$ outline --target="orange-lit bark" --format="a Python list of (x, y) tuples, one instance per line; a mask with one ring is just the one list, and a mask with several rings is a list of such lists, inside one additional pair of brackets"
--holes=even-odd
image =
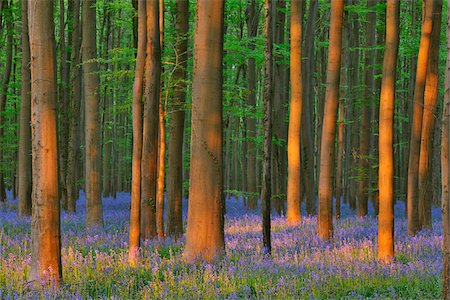
[(173, 237), (177, 237), (181, 236), (183, 232), (182, 225), (182, 196), (183, 182), (182, 178), (183, 164), (183, 142), (185, 114), (184, 108), (186, 95), (187, 40), (188, 24), (188, 1), (177, 0), (176, 4), (177, 6), (176, 21), (177, 41), (176, 45), (177, 61), (174, 72), (174, 80), (177, 84), (174, 90), (174, 99), (172, 107), (171, 120), (169, 130), (168, 162), (167, 197), (168, 204), (167, 215), (167, 234)]
[(141, 168), (142, 146), (142, 97), (144, 70), (145, 63), (147, 38), (146, 25), (146, 1), (138, 1), (138, 38), (136, 62), (135, 75), (133, 90), (133, 122), (133, 139), (132, 162), (131, 202), (130, 215), (129, 251), (129, 259), (130, 263), (135, 264), (139, 258), (140, 234), (140, 210), (141, 188)]
[(413, 119), (412, 123), (409, 154), (408, 173), (407, 195), (408, 225), (408, 235), (415, 235), (419, 228), (418, 202), (419, 196), (419, 185), (418, 181), (419, 175), (419, 163), (423, 113), (425, 83), (429, 56), (429, 51), (431, 38), (434, 0), (424, 0), (423, 11), (422, 29), (420, 41), (420, 45), (417, 62), (417, 67), (413, 101)]
[(194, 36), (194, 61), (192, 91), (192, 119), (189, 199), (186, 244), (182, 257), (187, 261), (193, 261), (199, 259), (210, 261), (224, 253), (224, 219), (223, 178), (222, 103), (222, 85), (223, 81), (222, 70), (223, 41), (224, 25), (223, 21), (224, 1), (198, 0), (196, 4), (196, 20)]
[(87, 227), (103, 227), (103, 221), (101, 191), (101, 180), (100, 176), (101, 166), (100, 135), (99, 128), (100, 124), (99, 113), (99, 84), (98, 65), (95, 60), (96, 54), (96, 0), (83, 0), (82, 5), (82, 13), (83, 17), (82, 28), (82, 43), (83, 79), (85, 106), (85, 136), (86, 158), (85, 176), (86, 184), (86, 223)]
[(394, 188), (393, 184), (394, 176), (393, 145), (393, 121), (395, 90), (396, 70), (396, 66), (399, 38), (399, 25), (400, 3), (396, 0), (388, 0), (386, 11), (386, 40), (380, 98), (379, 129), (379, 210), (378, 223), (378, 258), (385, 262), (389, 262), (393, 260), (394, 254)]
[(55, 51), (53, 12), (53, 1), (32, 0), (28, 2), (28, 9), (31, 63), (31, 93), (32, 154), (33, 176), (31, 238), (31, 266), (28, 281), (38, 285), (42, 282), (52, 282), (59, 286), (62, 279), (61, 264), (60, 231), (60, 210), (58, 194), (58, 171), (57, 148), (56, 113), (55, 105), (56, 100)]
[[(157, 176), (156, 199), (156, 220), (157, 234), (159, 238), (164, 238), (164, 198), (165, 176), (165, 163), (166, 143), (165, 134), (166, 136), (165, 123), (165, 104), (163, 103), (162, 90), (165, 83), (161, 82), (159, 106), (159, 128), (158, 141)], [(160, 44), (161, 50), (163, 47), (164, 16), (164, 0), (159, 0), (159, 12), (160, 40)], [(163, 73), (163, 70), (160, 71)]]
[(30, 61), (30, 55), (28, 27), (28, 18), (27, 14), (28, 6), (28, 0), (22, 0), (21, 14), (22, 24), (22, 55), (21, 78), (21, 97), (20, 120), (20, 132), (18, 158), (18, 212), (19, 216), (31, 215), (31, 142), (31, 129), (30, 125), (31, 117), (31, 98), (30, 93), (31, 87), (30, 76), (31, 76), (29, 67)]
[(419, 200), (419, 227), (430, 229), (432, 228), (431, 217), (431, 205), (433, 193), (430, 186), (431, 182), (431, 160), (433, 133), (435, 124), (434, 120), (438, 96), (438, 72), (439, 50), (441, 23), (442, 0), (435, 0), (435, 10), (433, 14), (433, 23), (431, 37), (431, 42), (429, 52), (428, 68), (426, 78), (426, 82), (424, 94), (424, 101), (422, 127), (419, 164), (418, 192)]
[(333, 175), (335, 137), (339, 94), (340, 68), (342, 37), (342, 25), (344, 5), (344, 0), (336, 0), (331, 2), (331, 15), (330, 24), (328, 60), (327, 80), (324, 109), (324, 116), (322, 134), (320, 160), (320, 170), (318, 199), (319, 203), (318, 224), (318, 233), (320, 238), (324, 240), (331, 240), (333, 236), (332, 209)]
[(156, 196), (157, 174), (157, 156), (159, 117), (159, 106), (161, 59), (160, 39), (159, 30), (159, 1), (147, 1), (147, 5), (146, 9), (147, 13), (147, 40), (145, 74), (144, 107), (143, 120), (143, 138), (141, 168), (141, 239), (148, 239), (153, 238), (157, 236), (156, 226)]
[(301, 219), (300, 209), (301, 197), (301, 168), (300, 164), (301, 157), (300, 153), (301, 145), (301, 126), (302, 104), (302, 55), (301, 47), (302, 41), (302, 0), (293, 0), (291, 3), (290, 52), (290, 66), (291, 88), (290, 110), (288, 140), (288, 171), (287, 194), (287, 206), (286, 217), (290, 225), (296, 225), (300, 223)]
[(444, 258), (443, 275), (443, 299), (450, 300), (450, 189), (449, 191), (450, 183), (450, 166), (449, 162), (450, 140), (450, 65), (450, 7), (448, 5), (446, 35), (447, 41), (446, 46), (447, 50), (445, 74), (444, 104), (443, 123), (442, 129), (441, 152), (442, 180), (442, 205), (443, 239), (443, 254)]

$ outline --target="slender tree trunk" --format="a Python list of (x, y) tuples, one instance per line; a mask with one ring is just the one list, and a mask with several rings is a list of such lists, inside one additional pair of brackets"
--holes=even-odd
[(147, 4), (147, 54), (145, 70), (145, 78), (143, 128), (143, 142), (141, 166), (141, 239), (148, 239), (156, 237), (156, 193), (157, 171), (157, 157), (158, 135), (159, 113), (160, 76), (161, 68), (161, 57), (159, 27), (159, 1), (149, 1)]
[(44, 280), (58, 285), (62, 282), (60, 231), (60, 210), (58, 194), (58, 158), (57, 153), (56, 104), (55, 52), (53, 13), (53, 1), (31, 0), (28, 7), (31, 65), (32, 133), (32, 154), (33, 176), (31, 239), (32, 258), (28, 281), (38, 285)]
[[(256, 137), (257, 130), (256, 125), (256, 120), (251, 117), (246, 117), (247, 137), (247, 148), (248, 154), (246, 170), (247, 174), (248, 205), (250, 209), (256, 209), (257, 205), (257, 178), (256, 171), (257, 167), (256, 152), (256, 144), (254, 140)], [(247, 2), (247, 7), (246, 11), (247, 15), (247, 27), (248, 37), (250, 41), (249, 46), (250, 50), (255, 50), (255, 43), (253, 40), (257, 35), (259, 16), (257, 5), (255, 0), (251, 0)], [(249, 109), (254, 110), (256, 105), (256, 81), (257, 79), (255, 59), (251, 56), (247, 62), (247, 68), (248, 72), (247, 77), (247, 87), (249, 91), (246, 103), (248, 108)]]
[(71, 213), (76, 213), (76, 200), (78, 197), (78, 187), (76, 183), (76, 177), (78, 145), (78, 130), (79, 122), (78, 117), (81, 100), (81, 75), (80, 64), (81, 60), (80, 53), (81, 42), (80, 35), (80, 0), (73, 0), (72, 35), (72, 76), (71, 80), (72, 88), (72, 93), (70, 99), (70, 112), (68, 116), (69, 120), (69, 127), (68, 148), (66, 173), (67, 203), (67, 211)]
[[(10, 79), (12, 67), (13, 57), (13, 25), (11, 20), (6, 20), (6, 28), (7, 32), (6, 43), (6, 64), (4, 69), (4, 73), (1, 82), (2, 86), (0, 88), (0, 141), (4, 138), (4, 114), (6, 106), (8, 86)], [(4, 158), (4, 148), (1, 142), (0, 145), (0, 202), (6, 201), (6, 192), (4, 180), (5, 172), (4, 167), (5, 163)], [(10, 8), (7, 1), (2, 8), (8, 16), (6, 17), (12, 18), (12, 14), (11, 7)]]
[(450, 166), (449, 162), (450, 140), (450, 65), (450, 6), (448, 6), (447, 15), (446, 40), (447, 40), (446, 47), (446, 61), (445, 78), (444, 99), (443, 128), (442, 132), (441, 153), (442, 177), (442, 211), (443, 233), (443, 254), (444, 258), (443, 275), (443, 299), (448, 300), (450, 299), (450, 193), (449, 189), (450, 185)]
[(438, 95), (438, 78), (439, 48), (441, 25), (441, 15), (443, 0), (435, 0), (435, 10), (433, 16), (433, 21), (429, 54), (428, 68), (426, 78), (426, 82), (424, 94), (424, 101), (422, 127), (420, 149), (418, 186), (419, 202), (419, 227), (428, 229), (432, 229), (431, 210), (431, 205), (433, 193), (431, 187), (431, 161), (433, 134), (435, 122), (434, 121)]
[(182, 220), (183, 170), (183, 142), (185, 117), (184, 106), (186, 95), (187, 40), (188, 24), (188, 1), (178, 0), (177, 3), (176, 21), (177, 41), (176, 45), (177, 61), (173, 79), (176, 84), (174, 92), (174, 100), (172, 108), (172, 116), (169, 129), (168, 166), (168, 178), (167, 185), (168, 205), (167, 228), (167, 234), (173, 237), (179, 237), (183, 234)]
[(146, 1), (138, 1), (138, 39), (135, 75), (133, 90), (133, 140), (132, 163), (132, 174), (131, 197), (130, 220), (129, 251), (129, 260), (131, 264), (136, 264), (139, 257), (140, 237), (140, 211), (141, 189), (141, 168), (142, 146), (142, 98), (144, 71), (145, 64), (147, 39), (146, 24), (147, 17), (146, 12)]
[[(359, 169), (358, 203), (358, 216), (363, 216), (367, 215), (368, 205), (368, 198), (369, 194), (368, 189), (369, 159), (369, 152), (371, 125), (371, 105), (374, 100), (375, 90), (374, 82), (375, 72), (375, 58), (376, 60), (375, 50), (368, 50), (365, 54), (365, 60), (364, 93), (362, 111), (362, 115), (360, 131), (360, 146)], [(374, 8), (376, 4), (376, 0), (369, 0), (368, 5), (369, 12), (367, 17), (368, 21), (366, 28), (366, 44), (369, 49), (372, 49), (375, 45), (376, 15)]]
[(224, 253), (224, 222), (223, 213), (224, 209), (223, 188), (223, 161), (222, 152), (223, 148), (222, 131), (222, 87), (223, 81), (222, 70), (223, 37), (224, 29), (223, 24), (224, 1), (198, 0), (196, 6), (196, 20), (194, 38), (194, 59), (192, 93), (192, 112), (189, 201), (186, 245), (183, 254), (184, 260), (193, 261), (198, 258), (210, 261)]
[(304, 176), (306, 199), (306, 211), (308, 215), (314, 215), (316, 211), (315, 208), (316, 194), (315, 192), (316, 186), (315, 161), (313, 132), (312, 115), (314, 104), (314, 48), (315, 26), (315, 22), (318, 10), (318, 0), (312, 0), (310, 3), (308, 15), (308, 21), (306, 26), (305, 41), (304, 62), (302, 66), (304, 76), (302, 76), (303, 96), (304, 101), (302, 101), (302, 133), (303, 143), (306, 151), (305, 155), (306, 159), (304, 163), (307, 176)]
[(417, 64), (416, 78), (413, 102), (413, 120), (411, 133), (408, 170), (408, 188), (407, 192), (408, 222), (408, 234), (414, 236), (419, 229), (419, 213), (418, 209), (419, 193), (419, 166), (423, 111), (425, 84), (429, 55), (429, 51), (431, 39), (434, 0), (424, 0), (423, 12), (422, 29)]
[(82, 8), (83, 12), (82, 33), (83, 86), (84, 88), (85, 112), (85, 132), (86, 162), (85, 172), (86, 186), (86, 225), (88, 228), (97, 227), (103, 227), (103, 221), (101, 191), (101, 175), (100, 177), (101, 165), (100, 136), (99, 101), (99, 84), (98, 65), (94, 60), (96, 56), (96, 0), (83, 0)]
[(30, 50), (28, 28), (28, 17), (27, 13), (28, 7), (28, 0), (22, 0), (21, 14), (22, 24), (22, 56), (21, 79), (21, 98), (20, 121), (20, 133), (18, 159), (18, 212), (19, 216), (27, 216), (31, 215), (31, 172), (32, 168), (31, 161), (31, 129), (30, 125), (31, 119), (31, 93), (30, 54)]
[[(163, 102), (163, 87), (165, 83), (161, 82), (160, 94), (159, 107), (159, 131), (158, 140), (157, 177), (156, 200), (156, 219), (157, 233), (159, 238), (164, 238), (164, 198), (165, 176), (165, 163), (166, 141), (165, 118), (166, 110), (165, 105)], [(159, 11), (160, 41), (161, 53), (163, 48), (164, 17), (164, 0), (159, 0)], [(160, 73), (164, 73), (162, 69)]]
[(379, 136), (379, 190), (378, 245), (378, 258), (387, 263), (392, 261), (394, 256), (394, 180), (393, 139), (393, 119), (395, 92), (396, 70), (399, 36), (399, 26), (400, 4), (397, 0), (387, 0), (386, 17), (386, 40), (380, 98), (380, 112), (379, 119), (380, 125)]
[(325, 100), (323, 129), (322, 136), (320, 162), (319, 193), (319, 204), (318, 227), (319, 237), (324, 240), (332, 240), (333, 234), (332, 211), (333, 175), (333, 170), (335, 147), (335, 138), (339, 92), (341, 50), (342, 42), (342, 25), (344, 5), (344, 0), (336, 0), (331, 3), (330, 35), (329, 36), (330, 42), (329, 46), (327, 80)]
[(271, 171), (272, 127), (272, 119), (271, 121), (272, 110), (273, 82), (272, 75), (273, 59), (272, 55), (273, 39), (273, 25), (272, 21), (273, 13), (272, 0), (265, 0), (265, 20), (264, 31), (265, 37), (264, 70), (264, 93), (263, 97), (264, 109), (264, 117), (263, 122), (264, 130), (263, 153), (263, 172), (262, 177), (261, 200), (262, 225), (263, 241), (263, 252), (271, 255), (271, 200), (272, 196), (271, 185)]
[(286, 217), (290, 225), (298, 225), (301, 220), (300, 208), (301, 198), (301, 153), (301, 135), (302, 97), (302, 51), (301, 47), (302, 41), (302, 0), (292, 0), (291, 5), (290, 50), (290, 66), (291, 88), (290, 113), (289, 121), (288, 144), (288, 171), (287, 194), (287, 208)]

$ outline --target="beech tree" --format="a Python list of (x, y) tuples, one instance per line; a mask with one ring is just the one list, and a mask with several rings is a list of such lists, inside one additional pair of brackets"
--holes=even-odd
[(33, 185), (32, 194), (31, 251), (31, 266), (28, 281), (38, 284), (44, 281), (51, 281), (59, 285), (62, 279), (61, 262), (60, 227), (60, 209), (58, 193), (58, 169), (57, 146), (56, 115), (55, 107), (56, 103), (55, 51), (53, 12), (53, 1), (29, 0), (28, 5), (29, 31), (31, 63), (31, 104)]
[(30, 125), (31, 119), (31, 97), (30, 93), (31, 89), (30, 58), (30, 51), (28, 29), (28, 17), (27, 13), (28, 7), (28, 0), (22, 0), (21, 2), (22, 38), (21, 36), (22, 46), (21, 86), (21, 99), (20, 122), (19, 152), (18, 155), (18, 212), (19, 216), (31, 215), (31, 166), (31, 129)]
[(383, 68), (380, 99), (379, 128), (379, 210), (378, 223), (378, 258), (385, 262), (392, 262), (394, 255), (394, 170), (393, 147), (393, 125), (394, 107), (395, 91), (396, 71), (399, 37), (400, 3), (396, 0), (388, 0), (386, 8), (386, 39)]
[(322, 136), (320, 158), (319, 194), (318, 195), (319, 206), (318, 223), (318, 233), (320, 238), (326, 240), (331, 240), (333, 236), (332, 209), (333, 175), (333, 170), (335, 146), (335, 138), (339, 92), (340, 70), (342, 35), (342, 24), (344, 5), (344, 0), (336, 0), (331, 2), (331, 9), (328, 60), (327, 78)]
[(290, 66), (291, 88), (290, 113), (289, 122), (288, 145), (288, 166), (287, 199), (287, 208), (286, 215), (288, 222), (292, 225), (297, 225), (301, 220), (300, 208), (301, 200), (301, 180), (300, 182), (301, 168), (300, 164), (301, 158), (300, 152), (301, 146), (301, 130), (302, 102), (302, 54), (301, 50), (302, 38), (302, 4), (300, 0), (293, 0), (291, 3), (291, 14), (290, 41), (291, 45), (290, 50)]
[(135, 264), (139, 256), (138, 250), (140, 246), (140, 220), (141, 186), (141, 168), (142, 146), (142, 98), (143, 84), (147, 39), (146, 24), (147, 18), (145, 1), (138, 1), (138, 38), (136, 64), (133, 91), (133, 135), (132, 172), (130, 218), (129, 251), (129, 259), (132, 264)]
[(95, 60), (96, 56), (96, 0), (82, 0), (82, 41), (83, 81), (85, 105), (85, 134), (86, 156), (86, 167), (85, 171), (86, 183), (86, 224), (88, 228), (103, 226), (103, 218), (101, 192), (101, 180), (100, 176), (101, 168), (100, 131), (99, 108), (99, 84), (98, 65)]
[(434, 0), (424, 0), (423, 11), (422, 29), (420, 41), (420, 46), (417, 61), (416, 79), (415, 84), (413, 100), (413, 116), (410, 143), (409, 147), (408, 180), (407, 191), (408, 231), (408, 235), (415, 235), (419, 228), (419, 212), (418, 208), (419, 192), (419, 170), (420, 150), (422, 130), (424, 95), (430, 46), (433, 21)]
[(143, 113), (143, 124), (141, 168), (141, 228), (140, 233), (142, 239), (149, 239), (157, 236), (156, 225), (156, 202), (157, 168), (158, 135), (159, 121), (159, 104), (161, 65), (161, 55), (159, 25), (159, 1), (149, 1), (146, 6), (147, 18), (147, 40), (146, 51), (145, 76), (144, 102)]
[(185, 260), (192, 261), (198, 258), (210, 261), (224, 253), (224, 213), (223, 180), (222, 101), (222, 91), (223, 77), (222, 72), (223, 38), (224, 29), (223, 25), (224, 1), (198, 0), (196, 4), (196, 19), (194, 35), (194, 61), (192, 91), (192, 115), (191, 138), (190, 177), (187, 230), (186, 237), (186, 244), (183, 254)]
[(182, 202), (183, 180), (182, 176), (183, 158), (183, 144), (184, 130), (185, 114), (184, 110), (187, 84), (186, 83), (187, 73), (188, 41), (187, 37), (188, 29), (188, 1), (176, 0), (176, 21), (175, 25), (177, 33), (176, 46), (176, 61), (173, 79), (176, 85), (174, 89), (174, 96), (171, 113), (171, 120), (169, 128), (169, 132), (167, 190), (167, 197), (168, 203), (167, 212), (167, 234), (174, 237), (181, 236), (183, 232), (182, 223)]

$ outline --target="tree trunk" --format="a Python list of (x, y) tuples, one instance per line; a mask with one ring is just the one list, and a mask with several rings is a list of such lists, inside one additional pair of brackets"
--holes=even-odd
[(140, 237), (140, 216), (141, 182), (141, 168), (142, 146), (142, 97), (144, 70), (145, 65), (147, 37), (146, 26), (146, 1), (138, 1), (138, 44), (136, 60), (135, 76), (133, 90), (133, 139), (132, 164), (131, 206), (130, 211), (130, 224), (129, 247), (129, 262), (135, 265), (139, 257)]
[(292, 0), (291, 5), (290, 50), (290, 66), (291, 88), (290, 115), (289, 120), (288, 143), (288, 171), (287, 194), (287, 208), (286, 217), (290, 225), (298, 225), (301, 220), (300, 208), (301, 198), (301, 139), (301, 135), (302, 97), (302, 51), (301, 47), (302, 41), (302, 0)]
[(223, 188), (223, 161), (222, 152), (223, 148), (222, 131), (222, 86), (223, 82), (222, 71), (223, 36), (224, 29), (223, 24), (224, 1), (198, 0), (196, 6), (197, 17), (195, 26), (194, 41), (194, 59), (192, 93), (192, 113), (189, 202), (186, 244), (183, 254), (183, 258), (190, 262), (200, 258), (210, 262), (225, 251), (224, 238), (224, 222), (223, 213), (224, 209)]
[(177, 40), (176, 44), (177, 62), (173, 80), (176, 84), (172, 109), (172, 115), (169, 130), (168, 165), (167, 186), (168, 209), (167, 222), (167, 235), (174, 237), (179, 237), (183, 234), (182, 220), (183, 170), (183, 138), (184, 134), (185, 110), (186, 87), (187, 47), (188, 17), (188, 1), (178, 0), (177, 3), (176, 22)]
[(359, 169), (358, 203), (358, 216), (366, 216), (368, 209), (368, 198), (369, 194), (368, 189), (370, 165), (369, 156), (369, 151), (371, 127), (371, 107), (374, 100), (375, 90), (374, 82), (375, 74), (375, 58), (376, 60), (375, 50), (371, 50), (375, 45), (376, 21), (376, 12), (373, 10), (376, 4), (376, 0), (369, 0), (368, 5), (369, 12), (367, 17), (368, 21), (366, 28), (366, 44), (369, 49), (365, 54), (365, 59), (364, 94), (362, 108), (362, 114), (360, 132), (360, 146)]
[(437, 0), (435, 3), (435, 10), (433, 14), (433, 21), (429, 54), (428, 68), (426, 78), (426, 84), (424, 94), (424, 105), (420, 149), (418, 188), (419, 202), (419, 228), (432, 229), (431, 210), (431, 205), (433, 193), (431, 187), (431, 161), (433, 134), (435, 122), (434, 120), (438, 95), (438, 80), (439, 48), (441, 25), (441, 15), (443, 0)]
[(341, 50), (342, 42), (342, 25), (344, 5), (344, 0), (336, 0), (331, 3), (330, 35), (329, 36), (330, 41), (329, 46), (327, 79), (325, 101), (323, 128), (321, 146), (319, 188), (319, 200), (318, 231), (319, 237), (324, 240), (332, 240), (333, 234), (332, 211), (333, 175), (333, 169), (335, 149), (335, 136), (339, 95)]
[(434, 1), (432, 0), (424, 0), (423, 12), (422, 29), (420, 41), (420, 46), (418, 55), (416, 77), (413, 102), (413, 117), (410, 144), (408, 171), (408, 188), (407, 192), (408, 222), (408, 234), (414, 236), (419, 229), (419, 213), (418, 209), (419, 193), (419, 184), (418, 180), (420, 152), (424, 97), (425, 84), (429, 55), (429, 51), (431, 39)]
[(78, 187), (76, 183), (77, 155), (79, 150), (78, 143), (78, 130), (79, 122), (78, 117), (81, 100), (81, 75), (80, 64), (81, 60), (80, 53), (81, 42), (80, 35), (80, 0), (73, 0), (72, 39), (72, 79), (71, 77), (72, 93), (70, 99), (70, 112), (68, 116), (69, 120), (69, 129), (67, 163), (66, 171), (67, 209), (69, 213), (76, 213), (76, 200), (78, 197)]
[(54, 52), (55, 48), (53, 14), (53, 1), (46, 1), (34, 0), (28, 2), (29, 29), (31, 62), (31, 96), (32, 102), (31, 106), (32, 138), (33, 189), (32, 196), (31, 249), (31, 266), (28, 281), (39, 286), (44, 281), (60, 285), (62, 279), (60, 233), (60, 210), (58, 194), (58, 167), (57, 144), (56, 115), (56, 79), (54, 74), (56, 57)]
[(443, 275), (443, 299), (448, 300), (450, 299), (450, 193), (449, 189), (450, 185), (450, 163), (449, 165), (450, 135), (450, 6), (448, 6), (447, 15), (447, 20), (446, 35), (447, 41), (446, 46), (447, 50), (445, 74), (444, 103), (443, 124), (441, 150), (442, 180), (442, 211), (443, 233), (443, 254), (444, 258)]
[(380, 98), (379, 133), (379, 212), (378, 223), (378, 258), (385, 262), (392, 262), (394, 255), (394, 181), (393, 140), (393, 119), (395, 92), (396, 70), (396, 66), (399, 38), (399, 25), (400, 3), (396, 0), (388, 0), (386, 11), (386, 40)]
[[(6, 192), (4, 180), (5, 172), (4, 164), (5, 166), (4, 155), (4, 148), (1, 142), (4, 137), (4, 114), (6, 106), (8, 86), (10, 79), (12, 67), (13, 57), (13, 28), (11, 20), (6, 20), (7, 37), (6, 38), (6, 65), (5, 65), (3, 77), (1, 81), (2, 86), (0, 88), (0, 154), (0, 202), (6, 201)], [(10, 19), (12, 16), (12, 7), (8, 7), (8, 2), (5, 3), (3, 8)]]
[[(164, 238), (164, 198), (165, 176), (165, 163), (166, 141), (165, 119), (166, 109), (165, 104), (162, 97), (163, 93), (163, 87), (165, 83), (161, 82), (160, 94), (159, 109), (159, 131), (158, 140), (157, 177), (156, 200), (156, 219), (157, 233), (159, 238)], [(161, 53), (163, 50), (164, 15), (164, 0), (159, 0), (159, 11), (160, 41)], [(164, 73), (163, 68), (160, 73)]]
[(22, 0), (21, 14), (22, 24), (22, 56), (21, 79), (21, 98), (20, 121), (20, 134), (19, 141), (18, 164), (18, 212), (19, 216), (27, 216), (31, 215), (31, 172), (32, 168), (31, 161), (31, 129), (30, 125), (31, 119), (31, 100), (30, 63), (30, 50), (28, 28), (28, 18), (27, 14), (28, 6), (28, 0)]
[(160, 78), (161, 66), (161, 57), (159, 27), (159, 5), (158, 1), (149, 1), (147, 4), (147, 47), (146, 51), (147, 55), (145, 70), (144, 111), (143, 122), (143, 142), (141, 166), (141, 239), (148, 239), (156, 237), (156, 196), (158, 139), (159, 109)]
[[(247, 135), (247, 149), (248, 153), (247, 164), (247, 183), (248, 205), (251, 210), (256, 209), (257, 205), (257, 178), (256, 171), (257, 167), (256, 152), (256, 145), (255, 140), (257, 132), (256, 121), (253, 117), (246, 117)], [(257, 35), (259, 16), (257, 5), (255, 0), (250, 0), (247, 5), (247, 27), (248, 37), (250, 41), (249, 46), (250, 50), (255, 50), (255, 43), (253, 40)], [(249, 91), (246, 103), (249, 110), (254, 111), (256, 104), (256, 65), (254, 57), (250, 57), (247, 62), (247, 67), (248, 71), (247, 78), (247, 87)]]
[(101, 158), (99, 128), (100, 124), (99, 115), (99, 85), (98, 64), (94, 60), (96, 57), (96, 0), (83, 0), (82, 8), (83, 12), (82, 33), (82, 40), (83, 80), (85, 107), (85, 129), (86, 165), (85, 169), (86, 191), (86, 228), (103, 227), (103, 221), (101, 191)]

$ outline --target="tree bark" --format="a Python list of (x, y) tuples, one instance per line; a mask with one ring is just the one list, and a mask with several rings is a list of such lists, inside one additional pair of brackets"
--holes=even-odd
[(141, 189), (141, 168), (142, 146), (142, 98), (144, 71), (145, 64), (147, 39), (146, 24), (147, 17), (146, 12), (146, 1), (138, 1), (138, 39), (136, 63), (134, 84), (133, 89), (133, 102), (132, 106), (133, 122), (133, 139), (132, 162), (131, 206), (130, 211), (130, 223), (129, 246), (129, 260), (131, 264), (136, 264), (139, 258), (140, 236), (140, 211)]
[(53, 1), (32, 0), (28, 2), (29, 31), (31, 62), (31, 96), (32, 102), (31, 106), (33, 183), (32, 200), (31, 244), (32, 258), (28, 281), (37, 285), (42, 284), (42, 281), (52, 283), (59, 286), (62, 280), (60, 230), (60, 210), (58, 194), (58, 167), (57, 144), (56, 115), (56, 79), (54, 74), (56, 57), (54, 51), (55, 47), (53, 15)]
[(28, 28), (28, 17), (27, 13), (28, 7), (28, 0), (22, 0), (21, 3), (22, 35), (21, 39), (22, 43), (22, 56), (21, 79), (21, 98), (20, 121), (20, 134), (19, 141), (18, 164), (18, 212), (19, 216), (27, 216), (31, 215), (31, 172), (32, 168), (31, 161), (31, 129), (30, 125), (31, 119), (31, 93), (30, 54), (30, 50)]
[(378, 243), (378, 258), (387, 263), (392, 261), (394, 256), (394, 181), (393, 140), (393, 119), (395, 92), (396, 69), (399, 38), (399, 26), (400, 4), (397, 0), (388, 0), (386, 11), (386, 40), (380, 98), (379, 131), (379, 190)]
[(183, 142), (185, 115), (184, 108), (186, 96), (187, 56), (187, 50), (188, 14), (188, 1), (178, 0), (177, 3), (176, 22), (177, 40), (176, 47), (177, 59), (176, 68), (174, 71), (174, 81), (176, 85), (174, 92), (174, 98), (172, 110), (172, 116), (169, 129), (168, 166), (167, 196), (168, 200), (167, 235), (174, 237), (179, 237), (183, 234), (182, 220), (183, 170)]
[(438, 93), (439, 42), (440, 41), (442, 0), (435, 0), (435, 9), (433, 15), (433, 21), (430, 46), (425, 88), (424, 95), (424, 101), (422, 127), (420, 147), (419, 167), (418, 190), (419, 200), (418, 198), (419, 210), (419, 228), (432, 229), (431, 210), (431, 206), (433, 193), (431, 187), (431, 157), (433, 145), (433, 134), (435, 122), (434, 121), (437, 103)]
[(160, 86), (161, 64), (161, 54), (159, 30), (159, 5), (158, 1), (149, 1), (147, 4), (147, 46), (146, 50), (147, 56), (145, 70), (144, 110), (143, 121), (143, 142), (141, 166), (141, 238), (146, 239), (154, 238), (157, 234), (156, 227), (156, 198), (158, 135), (159, 119), (159, 100)]
[(99, 84), (98, 65), (95, 60), (96, 56), (96, 0), (83, 0), (82, 5), (83, 20), (82, 25), (82, 49), (83, 71), (83, 80), (85, 107), (85, 129), (86, 165), (85, 169), (86, 191), (86, 228), (103, 227), (102, 199), (101, 198), (101, 178), (100, 174), (101, 170), (100, 133), (99, 106)]
[(289, 121), (288, 142), (288, 171), (287, 194), (287, 208), (286, 217), (290, 225), (298, 225), (301, 220), (300, 208), (301, 200), (301, 127), (302, 105), (303, 100), (302, 95), (302, 51), (301, 47), (302, 43), (302, 0), (292, 0), (291, 5), (290, 50), (290, 66), (291, 88), (290, 113)]
[(331, 13), (330, 26), (328, 60), (327, 82), (326, 87), (323, 128), (321, 146), (319, 188), (319, 200), (318, 231), (319, 237), (324, 240), (332, 240), (333, 236), (332, 210), (333, 178), (333, 169), (335, 149), (335, 136), (339, 95), (340, 67), (342, 40), (342, 25), (344, 5), (344, 0), (336, 0), (331, 3)]
[(422, 29), (417, 64), (416, 79), (414, 91), (413, 106), (413, 117), (411, 133), (409, 154), (408, 175), (407, 205), (408, 215), (408, 234), (414, 236), (419, 229), (419, 212), (418, 208), (419, 194), (419, 184), (418, 180), (420, 152), (423, 112), (425, 84), (429, 55), (429, 51), (431, 38), (434, 4), (434, 0), (424, 0), (423, 12)]
[(211, 261), (224, 253), (224, 227), (223, 168), (222, 111), (222, 86), (223, 82), (222, 71), (223, 38), (224, 28), (223, 24), (224, 1), (198, 0), (196, 4), (196, 20), (194, 36), (194, 59), (192, 93), (192, 113), (189, 202), (186, 244), (182, 257), (187, 261), (193, 261), (199, 258), (207, 261)]

